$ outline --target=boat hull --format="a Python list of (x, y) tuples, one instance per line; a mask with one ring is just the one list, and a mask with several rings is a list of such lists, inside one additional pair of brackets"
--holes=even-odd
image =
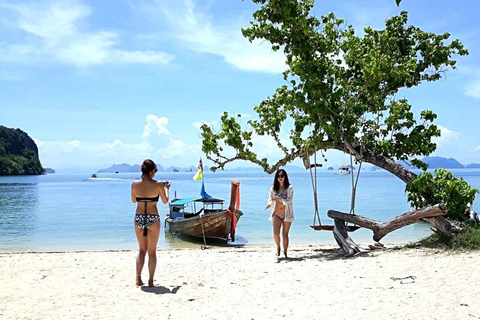
[[(231, 235), (232, 221), (232, 217), (228, 214), (226, 210), (223, 210), (218, 212), (208, 213), (188, 218), (173, 218), (167, 217), (166, 221), (169, 231), (176, 235), (185, 235), (193, 237), (210, 238), (220, 239), (228, 241), (229, 237), (233, 242), (235, 237)], [(238, 221), (243, 214), (240, 210), (236, 210), (235, 214), (238, 224)]]

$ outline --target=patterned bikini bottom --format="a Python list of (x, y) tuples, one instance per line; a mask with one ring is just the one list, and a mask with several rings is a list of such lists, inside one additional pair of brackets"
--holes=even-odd
[(148, 231), (147, 231), (156, 221), (160, 220), (160, 216), (157, 214), (135, 214), (134, 222), (137, 227), (144, 230), (144, 234), (142, 235), (146, 236)]

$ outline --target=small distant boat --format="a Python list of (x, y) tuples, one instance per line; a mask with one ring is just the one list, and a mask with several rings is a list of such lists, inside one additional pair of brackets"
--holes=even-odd
[(120, 171), (115, 171), (115, 174), (118, 174), (119, 172)]
[(98, 175), (96, 173), (92, 173), (94, 174), (91, 174), (90, 178), (98, 178)]
[(185, 235), (190, 237), (220, 239), (228, 242), (229, 238), (233, 243), (235, 240), (235, 229), (239, 219), (243, 214), (239, 209), (239, 181), (231, 181), (231, 195), (230, 204), (227, 209), (223, 209), (224, 200), (213, 198), (204, 192), (204, 185), (202, 180), (202, 187), (201, 198), (192, 198), (178, 199), (176, 198), (169, 203), (169, 212), (165, 220), (165, 226), (175, 235)]
[(343, 175), (350, 174), (351, 172), (351, 167), (347, 165), (341, 165), (339, 168), (338, 172), (337, 172), (334, 174)]

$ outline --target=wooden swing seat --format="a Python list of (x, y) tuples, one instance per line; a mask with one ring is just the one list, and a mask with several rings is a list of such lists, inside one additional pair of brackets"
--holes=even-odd
[[(334, 227), (333, 225), (311, 225), (310, 227), (313, 229), (317, 231), (325, 230), (329, 231), (333, 231)], [(362, 227), (358, 226), (348, 226), (347, 224), (346, 228), (348, 232), (353, 232)]]

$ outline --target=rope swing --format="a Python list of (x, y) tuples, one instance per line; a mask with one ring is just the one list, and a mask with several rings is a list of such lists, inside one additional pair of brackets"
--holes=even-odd
[[(315, 230), (324, 230), (333, 231), (334, 227), (333, 225), (322, 225), (318, 209), (317, 184), (317, 167), (321, 167), (321, 164), (317, 164), (316, 157), (316, 151), (313, 156), (314, 158), (314, 163), (312, 166), (310, 163), (310, 157), (307, 153), (307, 159), (304, 159), (304, 164), (308, 166), (309, 168), (312, 186), (314, 199), (314, 212), (313, 225), (310, 227)], [(353, 168), (353, 158), (351, 154), (350, 155), (351, 174), (352, 188), (350, 214), (355, 214), (355, 204), (356, 190), (358, 182), (361, 169), (362, 161), (360, 161), (359, 168), (356, 179), (354, 179)], [(352, 232), (357, 230), (361, 227), (354, 225), (352, 226), (346, 225), (347, 232)], [(312, 174), (312, 168), (314, 169)]]

